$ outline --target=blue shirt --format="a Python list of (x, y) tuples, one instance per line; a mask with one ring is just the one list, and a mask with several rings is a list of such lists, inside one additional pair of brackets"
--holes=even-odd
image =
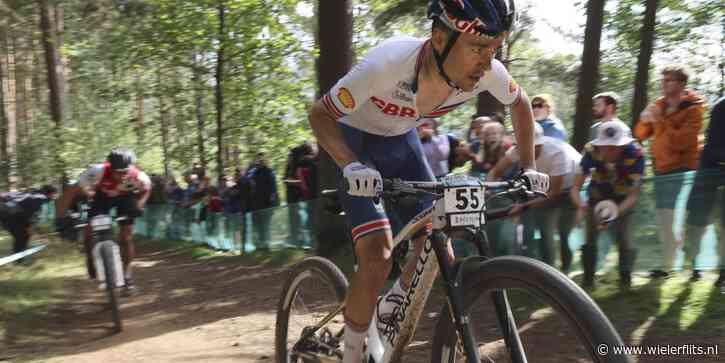
[(543, 120), (537, 121), (542, 128), (545, 136), (551, 137), (568, 143), (568, 134), (562, 122), (558, 119), (554, 117), (551, 117)]

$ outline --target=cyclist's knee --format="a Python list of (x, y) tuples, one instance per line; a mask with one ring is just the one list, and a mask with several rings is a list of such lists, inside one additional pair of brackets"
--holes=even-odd
[(392, 241), (388, 232), (382, 231), (379, 233), (375, 233), (358, 239), (355, 244), (355, 249), (358, 259), (359, 267), (362, 272), (366, 274), (373, 274), (376, 276), (380, 275), (383, 280), (386, 278), (392, 265)]

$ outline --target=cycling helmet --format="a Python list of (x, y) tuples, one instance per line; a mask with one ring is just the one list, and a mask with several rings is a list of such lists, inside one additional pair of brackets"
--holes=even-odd
[(130, 150), (122, 148), (118, 148), (112, 150), (108, 156), (107, 160), (112, 170), (117, 171), (115, 170), (122, 171), (127, 169), (136, 162), (136, 157), (134, 153)]
[(443, 64), (458, 37), (462, 32), (488, 38), (495, 38), (512, 30), (516, 21), (516, 16), (514, 0), (430, 0), (428, 8), (428, 18), (443, 24), (453, 31), (442, 53), (433, 49), (439, 73), (450, 86), (456, 89), (461, 90), (447, 75), (443, 68)]
[(433, 19), (437, 19), (454, 31), (459, 32), (463, 32), (484, 37), (494, 38), (504, 33), (512, 30), (516, 19), (515, 5), (513, 0), (430, 0), (428, 10), (428, 18)]

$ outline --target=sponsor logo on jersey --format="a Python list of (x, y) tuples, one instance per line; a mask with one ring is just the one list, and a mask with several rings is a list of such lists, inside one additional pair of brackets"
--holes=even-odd
[(408, 82), (402, 81), (400, 81), (397, 83), (397, 87), (407, 92), (411, 92), (412, 94), (412, 85)]
[(355, 101), (351, 93), (348, 89), (343, 87), (338, 92), (337, 97), (343, 106), (349, 109), (353, 109), (355, 106)]
[(510, 78), (508, 88), (509, 94), (515, 94), (518, 90), (519, 86), (518, 85), (513, 78)]
[(407, 94), (404, 93), (398, 90), (394, 90), (396, 91), (393, 91), (392, 96), (393, 98), (401, 100), (407, 102), (411, 103), (413, 102), (413, 98)]
[(415, 110), (409, 107), (401, 106), (391, 102), (387, 102), (374, 96), (370, 99), (385, 115), (404, 117), (417, 118)]

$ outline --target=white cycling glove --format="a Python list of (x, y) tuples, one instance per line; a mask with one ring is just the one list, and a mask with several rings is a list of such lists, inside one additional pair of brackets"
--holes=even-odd
[(377, 197), (382, 191), (382, 179), (381, 175), (378, 171), (358, 162), (352, 162), (344, 167), (343, 171), (343, 175), (347, 180), (349, 185), (348, 194), (352, 196), (367, 197)]
[(520, 177), (527, 182), (531, 192), (535, 192), (548, 193), (549, 189), (549, 175), (545, 174), (532, 169), (525, 169)]

